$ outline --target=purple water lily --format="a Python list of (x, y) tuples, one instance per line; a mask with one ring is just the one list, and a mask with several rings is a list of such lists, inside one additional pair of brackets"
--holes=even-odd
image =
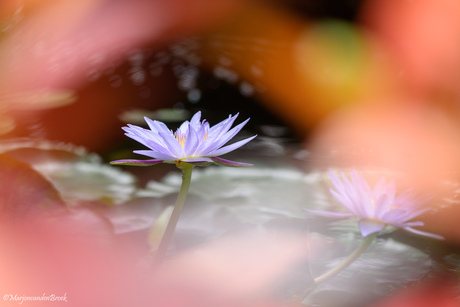
[(395, 182), (392, 180), (387, 183), (384, 176), (379, 180), (372, 190), (363, 176), (358, 174), (354, 171), (351, 172), (351, 183), (342, 171), (341, 175), (342, 180), (330, 170), (331, 181), (336, 190), (329, 188), (332, 194), (349, 212), (340, 213), (336, 212), (320, 211), (304, 209), (307, 211), (317, 214), (335, 217), (360, 217), (358, 224), (361, 233), (364, 237), (382, 230), (388, 225), (404, 229), (415, 234), (429, 237), (437, 239), (444, 239), (442, 236), (414, 229), (413, 226), (422, 226), (425, 224), (420, 221), (412, 221), (412, 219), (431, 209), (427, 207), (422, 207), (428, 199), (426, 198), (416, 197), (415, 193), (411, 190), (406, 190), (396, 196)]
[(128, 127), (123, 127), (125, 135), (135, 140), (149, 148), (149, 150), (136, 150), (135, 153), (154, 158), (149, 160), (122, 160), (112, 161), (111, 164), (118, 165), (128, 165), (145, 166), (154, 165), (160, 163), (174, 163), (179, 166), (182, 161), (194, 165), (208, 165), (214, 163), (219, 165), (237, 167), (252, 166), (252, 164), (242, 163), (226, 160), (219, 157), (240, 147), (247, 143), (257, 136), (254, 136), (241, 140), (230, 145), (225, 146), (243, 127), (247, 123), (249, 119), (230, 129), (238, 115), (231, 116), (216, 125), (210, 127), (209, 123), (204, 120), (200, 122), (201, 116), (201, 112), (197, 112), (190, 121), (186, 121), (174, 132), (167, 127), (164, 123), (144, 117), (150, 129), (145, 129), (141, 127), (129, 124)]

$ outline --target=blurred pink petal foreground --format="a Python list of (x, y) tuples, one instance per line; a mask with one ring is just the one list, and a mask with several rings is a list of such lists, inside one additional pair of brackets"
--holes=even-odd
[(225, 120), (212, 127), (204, 120), (200, 122), (201, 116), (201, 112), (197, 112), (190, 121), (186, 121), (174, 132), (167, 127), (164, 123), (144, 117), (150, 129), (145, 129), (128, 123), (128, 127), (123, 127), (125, 135), (135, 140), (149, 148), (151, 150), (136, 150), (135, 153), (151, 157), (154, 160), (122, 160), (112, 161), (111, 164), (118, 165), (127, 165), (146, 166), (161, 163), (176, 163), (185, 162), (194, 165), (208, 165), (213, 163), (225, 166), (239, 167), (246, 166), (252, 166), (252, 164), (242, 163), (227, 160), (217, 157), (234, 150), (244, 145), (257, 136), (254, 136), (241, 140), (230, 145), (224, 146), (227, 143), (238, 133), (249, 120), (249, 119), (231, 129), (230, 129), (238, 115), (230, 116)]
[(412, 190), (407, 190), (396, 196), (395, 182), (393, 180), (386, 184), (385, 176), (380, 179), (372, 190), (362, 175), (358, 175), (355, 171), (351, 171), (351, 183), (342, 171), (341, 175), (342, 180), (330, 170), (331, 181), (336, 190), (329, 188), (332, 195), (351, 212), (343, 213), (311, 210), (305, 209), (306, 211), (322, 215), (337, 217), (360, 217), (358, 224), (361, 233), (364, 237), (382, 230), (388, 225), (404, 229), (418, 235), (426, 236), (437, 239), (445, 239), (441, 236), (421, 231), (411, 228), (414, 226), (423, 226), (424, 222), (411, 220), (432, 208), (424, 208), (420, 207), (425, 204), (426, 199), (416, 198)]

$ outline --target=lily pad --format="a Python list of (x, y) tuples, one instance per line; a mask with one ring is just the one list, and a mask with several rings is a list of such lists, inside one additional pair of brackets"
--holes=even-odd
[(125, 172), (120, 169), (106, 164), (95, 154), (87, 154), (85, 150), (79, 147), (63, 144), (42, 141), (18, 140), (14, 141), (4, 142), (0, 144), (0, 151), (15, 159), (29, 164), (52, 183), (57, 190), (64, 201), (69, 205), (73, 206), (81, 204), (97, 203), (98, 204), (120, 204), (130, 199), (136, 188), (136, 179), (129, 173)]
[[(213, 167), (194, 170), (189, 194), (197, 196), (202, 201), (210, 202), (214, 206), (223, 206), (238, 216), (239, 221), (254, 224), (267, 222), (276, 217), (284, 217), (301, 218), (305, 216), (302, 209), (312, 202), (314, 203), (321, 202), (322, 196), (320, 192), (322, 175), (314, 174), (306, 174), (296, 169), (283, 167), (275, 168), (252, 168), (248, 169)], [(171, 173), (160, 183), (148, 183), (147, 190), (153, 186), (155, 192), (162, 190), (167, 194), (171, 191), (169, 187), (175, 186), (177, 191), (181, 181), (180, 174)]]

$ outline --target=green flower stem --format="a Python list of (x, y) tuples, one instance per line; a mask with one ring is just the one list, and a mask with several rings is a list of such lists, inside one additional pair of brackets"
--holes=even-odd
[(376, 237), (377, 233), (373, 233), (365, 237), (363, 241), (359, 247), (338, 265), (329, 271), (325, 273), (318, 277), (314, 278), (315, 286), (314, 288), (306, 290), (301, 296), (297, 303), (300, 304), (318, 285), (329, 279), (333, 277), (349, 266), (352, 263), (368, 248)]
[(320, 284), (336, 275), (347, 267), (357, 259), (371, 244), (375, 238), (377, 234), (378, 233), (373, 233), (364, 238), (364, 239), (360, 246), (352, 253), (337, 266), (329, 271), (318, 277), (314, 279), (314, 280), (316, 284)]
[(162, 262), (164, 257), (166, 253), (174, 232), (187, 196), (187, 195), (191, 181), (192, 171), (194, 166), (190, 164), (186, 163), (175, 164), (182, 170), (182, 182), (178, 196), (172, 213), (161, 240), (157, 251), (155, 255), (155, 261), (157, 264)]

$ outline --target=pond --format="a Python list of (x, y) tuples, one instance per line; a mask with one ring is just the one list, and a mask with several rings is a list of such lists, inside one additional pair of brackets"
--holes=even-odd
[[(329, 172), (325, 169), (308, 169), (307, 165), (312, 165), (307, 151), (296, 144), (281, 145), (277, 138), (270, 140), (255, 140), (252, 144), (228, 156), (236, 160), (255, 164), (250, 168), (230, 168), (217, 166), (195, 167), (189, 193), (166, 257), (166, 266), (176, 264), (183, 272), (167, 271), (166, 285), (197, 291), (209, 299), (209, 293), (241, 299), (263, 296), (281, 304), (286, 304), (307, 293), (303, 302), (309, 306), (366, 306), (401, 289), (439, 276), (448, 272), (457, 273), (459, 264), (458, 249), (440, 241), (413, 235), (405, 231), (389, 228), (380, 233), (368, 249), (348, 267), (335, 276), (316, 286), (313, 279), (336, 266), (364, 241), (355, 219), (339, 219), (315, 215), (302, 209), (345, 211), (328, 190), (332, 186)], [(110, 166), (94, 154), (88, 153), (81, 148), (55, 143), (23, 139), (2, 143), (2, 185), (12, 193), (11, 202), (21, 203), (20, 208), (8, 202), (3, 207), (13, 219), (25, 218), (26, 224), (50, 224), (53, 231), (62, 231), (66, 242), (74, 244), (75, 236), (91, 242), (78, 247), (106, 250), (131, 250), (128, 264), (115, 255), (116, 265), (134, 270), (129, 275), (131, 282), (143, 283), (142, 288), (149, 288), (144, 275), (150, 271), (154, 259), (149, 233), (152, 226), (159, 222), (165, 209), (173, 205), (181, 183), (181, 171), (172, 165), (159, 165), (137, 169), (136, 177), (129, 171), (135, 167)], [(458, 190), (458, 183), (447, 183), (453, 198)], [(435, 198), (430, 202), (442, 202), (444, 207), (451, 206), (448, 199)], [(351, 169), (330, 165), (334, 171)], [(37, 204), (39, 209), (29, 206), (30, 201)], [(367, 173), (372, 174), (377, 170), (368, 169)], [(73, 265), (85, 265), (84, 260)], [(278, 151), (266, 150), (274, 146)], [(82, 286), (76, 282), (81, 292)]]

